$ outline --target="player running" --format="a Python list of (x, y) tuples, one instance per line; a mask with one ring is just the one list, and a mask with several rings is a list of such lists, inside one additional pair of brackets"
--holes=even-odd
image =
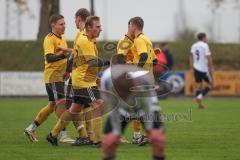
[[(208, 108), (202, 102), (203, 97), (212, 89), (213, 85), (213, 76), (214, 68), (211, 53), (209, 47), (207, 43), (207, 37), (205, 33), (199, 33), (198, 36), (197, 35), (199, 41), (195, 43), (192, 45), (189, 57), (190, 70), (194, 75), (195, 80), (196, 84), (195, 83), (196, 91), (196, 100), (198, 107), (199, 108), (203, 109), (204, 108)], [(208, 84), (204, 89), (202, 82), (204, 81)]]

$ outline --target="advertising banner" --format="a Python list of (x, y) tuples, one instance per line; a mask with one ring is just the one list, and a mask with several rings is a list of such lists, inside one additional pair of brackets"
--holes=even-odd
[[(213, 76), (214, 81), (214, 85), (212, 90), (209, 93), (209, 95), (224, 96), (239, 96), (240, 94), (240, 72), (238, 71), (216, 71)], [(186, 71), (185, 76), (186, 83), (185, 88), (185, 95), (188, 96), (194, 96), (195, 94), (195, 86), (194, 88), (195, 82), (194, 77), (192, 73)]]

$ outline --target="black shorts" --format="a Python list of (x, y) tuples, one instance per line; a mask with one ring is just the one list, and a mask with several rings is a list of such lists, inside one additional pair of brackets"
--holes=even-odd
[[(151, 115), (143, 117), (134, 118), (132, 119), (128, 117), (125, 117), (121, 115), (120, 114), (118, 118), (118, 116), (114, 115), (114, 117), (108, 116), (108, 117), (105, 124), (104, 129), (104, 134), (113, 133), (120, 135), (124, 133), (125, 127), (126, 129), (127, 124), (133, 120), (139, 120), (142, 124), (145, 130), (158, 129), (164, 128), (163, 127), (163, 122), (162, 118), (160, 114), (160, 112), (156, 111), (152, 113), (154, 114), (152, 115)], [(147, 120), (146, 117), (148, 117), (148, 118)], [(151, 119), (149, 119), (150, 118), (151, 116)], [(116, 118), (117, 116), (117, 120)]]
[(98, 99), (100, 99), (100, 95), (99, 91), (97, 87), (89, 87), (87, 88), (77, 89), (73, 89), (73, 103), (79, 104), (83, 104), (85, 108), (86, 107), (89, 107), (92, 102)]
[(209, 82), (208, 83), (212, 81), (212, 79), (209, 73), (210, 72), (202, 72), (195, 69), (194, 70), (194, 74), (195, 80), (197, 83), (201, 83), (203, 81)]
[(163, 129), (163, 118), (160, 113), (160, 108), (157, 96), (152, 96), (148, 97), (135, 97), (135, 103), (138, 105), (130, 107), (123, 101), (119, 101), (119, 102), (111, 111), (108, 115), (108, 117), (105, 125), (104, 132), (105, 134), (112, 133), (120, 135), (123, 133), (126, 126), (130, 121), (134, 120), (138, 120), (142, 123), (145, 130), (148, 131), (154, 129)]
[(49, 100), (50, 101), (54, 101), (65, 98), (64, 85), (66, 84), (63, 82), (56, 82), (52, 83), (46, 83), (45, 85)]

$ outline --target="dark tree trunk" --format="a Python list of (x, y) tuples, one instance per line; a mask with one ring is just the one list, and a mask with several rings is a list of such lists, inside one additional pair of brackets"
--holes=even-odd
[(50, 16), (51, 15), (58, 13), (60, 13), (60, 7), (59, 0), (51, 0)]
[(59, 5), (59, 0), (41, 0), (40, 18), (39, 30), (38, 31), (37, 38), (38, 40), (42, 40), (45, 36), (45, 35), (49, 33), (51, 29), (48, 22), (51, 15), (59, 13), (60, 3)]
[(90, 12), (93, 17), (95, 15), (94, 4), (94, 0), (90, 0)]

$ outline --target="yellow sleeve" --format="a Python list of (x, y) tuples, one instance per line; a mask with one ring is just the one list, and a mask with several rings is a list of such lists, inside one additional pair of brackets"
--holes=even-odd
[(140, 55), (142, 53), (148, 53), (147, 46), (147, 45), (144, 40), (140, 38), (136, 38), (134, 41), (134, 45), (137, 51), (137, 54)]
[(55, 54), (54, 53), (54, 47), (55, 49), (54, 44), (51, 38), (50, 37), (46, 37), (44, 40), (44, 46), (43, 44), (44, 51), (44, 55), (48, 54), (49, 53)]
[(80, 39), (78, 42), (78, 44), (81, 44), (77, 46), (80, 47), (81, 52), (84, 57), (86, 61), (90, 61), (89, 60), (97, 58), (95, 51), (95, 45), (94, 43), (89, 41), (90, 40), (84, 39)]

